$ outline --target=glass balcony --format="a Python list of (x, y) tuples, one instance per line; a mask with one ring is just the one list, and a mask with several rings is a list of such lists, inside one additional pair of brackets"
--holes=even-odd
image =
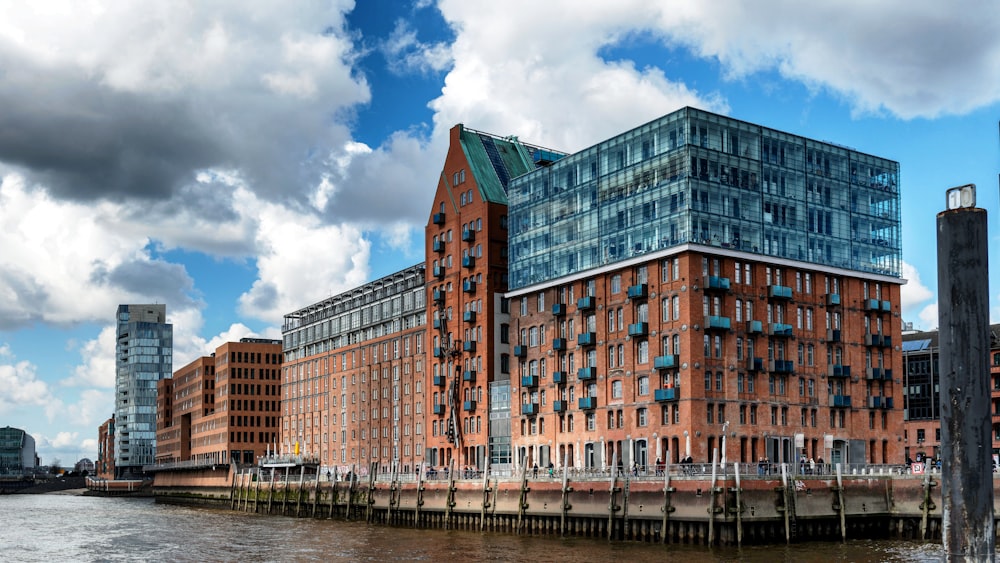
[(841, 335), (841, 329), (827, 329), (826, 334), (826, 342), (842, 342)]
[(435, 266), (437, 267), (433, 267), (432, 274), (433, 272), (433, 277), (437, 278), (439, 279), (444, 277), (445, 273), (445, 268), (441, 266)]
[(462, 233), (462, 241), (471, 242), (475, 241), (475, 231), (471, 229), (465, 229)]
[(467, 412), (472, 412), (476, 410), (477, 401), (473, 400), (463, 401), (463, 410)]
[(463, 350), (467, 352), (475, 352), (477, 348), (476, 341), (466, 341), (464, 342), (463, 343)]
[(443, 347), (434, 347), (433, 349), (433, 353), (434, 357), (439, 358), (443, 358), (447, 355), (447, 350)]
[(731, 327), (731, 321), (729, 317), (719, 316), (710, 316), (706, 318), (706, 330), (713, 330), (720, 331), (718, 330), (728, 331)]
[(585, 346), (590, 346), (595, 345), (597, 341), (596, 337), (596, 333), (592, 332), (588, 332), (579, 334), (577, 339), (578, 345)]
[(521, 376), (521, 386), (530, 388), (538, 386), (539, 382), (539, 377), (536, 375), (530, 375), (526, 376)]
[(668, 355), (658, 356), (654, 357), (654, 369), (675, 369), (679, 367), (678, 355)]
[(871, 380), (882, 380), (884, 377), (884, 370), (879, 367), (867, 367), (866, 370), (866, 379)]
[(731, 287), (730, 277), (709, 276), (705, 290), (726, 291), (730, 291)]
[(562, 303), (557, 303), (552, 305), (552, 314), (556, 316), (562, 316), (566, 314), (566, 305)]
[(444, 414), (445, 412), (445, 405), (443, 404), (434, 404), (433, 407), (433, 414), (438, 415)]
[(764, 370), (764, 362), (763, 358), (757, 357), (751, 357), (747, 359), (747, 369), (751, 371), (759, 372)]
[(562, 351), (566, 349), (567, 345), (567, 339), (561, 338), (556, 338), (552, 340), (552, 346), (553, 350)]
[(878, 409), (882, 408), (882, 396), (872, 396), (868, 398), (868, 407), (871, 408), (878, 408)]
[(445, 386), (447, 382), (447, 378), (442, 375), (437, 375), (433, 376), (433, 386), (441, 387)]
[(649, 332), (648, 323), (644, 322), (634, 323), (628, 325), (628, 336), (647, 336)]
[(462, 266), (465, 268), (474, 268), (475, 266), (476, 260), (475, 256), (464, 256), (462, 259)]
[(475, 323), (477, 316), (476, 311), (465, 311), (463, 314), (463, 321), (467, 323)]
[(567, 401), (558, 400), (553, 402), (553, 411), (558, 413), (567, 411)]
[(828, 371), (827, 376), (833, 378), (849, 378), (851, 375), (851, 369), (849, 365), (834, 364), (830, 364), (828, 367)]
[(831, 293), (826, 295), (826, 302), (827, 306), (841, 306), (841, 298), (840, 294)]
[(768, 287), (768, 297), (772, 299), (792, 299), (793, 293), (791, 288), (786, 286), (772, 285)]
[(668, 388), (656, 389), (654, 392), (654, 397), (655, 401), (661, 402), (668, 401), (674, 401), (678, 400), (679, 394), (676, 388), (670, 387), (672, 388)]
[(578, 369), (578, 380), (585, 381), (592, 380), (596, 378), (596, 367), (583, 367)]
[(863, 302), (863, 309), (866, 311), (880, 311), (881, 307), (881, 301), (877, 299), (865, 299)]
[(467, 280), (463, 282), (463, 292), (470, 294), (474, 294), (476, 291), (476, 282), (471, 280)]
[(629, 287), (627, 293), (628, 299), (644, 299), (648, 297), (648, 284), (638, 284)]
[(437, 213), (433, 214), (432, 219), (433, 224), (438, 225), (444, 225), (446, 218), (445, 213), (441, 212), (442, 213)]
[(793, 334), (793, 329), (792, 325), (788, 324), (780, 323), (771, 323), (769, 326), (769, 334), (773, 336), (780, 337), (791, 337)]
[(851, 407), (851, 396), (847, 395), (831, 395), (829, 398), (829, 406), (834, 407)]
[(475, 382), (476, 380), (477, 372), (474, 370), (464, 370), (463, 373), (463, 381), (468, 382)]
[(592, 409), (596, 408), (597, 404), (596, 397), (585, 397), (578, 399), (578, 405), (580, 409)]
[(769, 362), (769, 372), (774, 373), (790, 373), (794, 372), (794, 362), (791, 360), (773, 360)]
[(763, 330), (763, 326), (762, 321), (751, 320), (746, 322), (746, 332), (749, 334), (762, 334)]
[(444, 252), (445, 248), (445, 242), (441, 240), (437, 240), (432, 242), (432, 252)]
[(892, 397), (884, 397), (883, 400), (883, 408), (886, 409), (893, 409), (894, 407), (894, 398)]
[(557, 371), (552, 373), (553, 383), (558, 384), (562, 384), (567, 383), (567, 376), (566, 372), (562, 371)]
[(527, 404), (521, 404), (521, 414), (530, 416), (538, 414), (539, 410), (539, 403), (529, 403)]
[(445, 299), (445, 292), (437, 289), (433, 291), (432, 297), (434, 302), (437, 303), (443, 302)]
[(445, 322), (441, 319), (434, 319), (433, 322), (433, 328), (435, 329), (439, 329), (443, 327)]
[(577, 308), (581, 310), (589, 310), (595, 308), (595, 301), (594, 297), (590, 296), (578, 298), (577, 304)]
[(891, 312), (892, 310), (892, 305), (890, 301), (886, 300), (882, 300), (881, 303), (881, 311), (884, 312)]
[(513, 352), (515, 357), (522, 358), (526, 356), (527, 346), (522, 345), (514, 346)]

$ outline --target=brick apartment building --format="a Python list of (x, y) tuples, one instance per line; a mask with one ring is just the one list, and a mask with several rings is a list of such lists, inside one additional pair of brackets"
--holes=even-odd
[(604, 468), (614, 461), (647, 465), (657, 458), (710, 460), (715, 451), (728, 461), (795, 461), (803, 455), (833, 462), (896, 463), (903, 461), (899, 295), (901, 266), (898, 163), (694, 109), (685, 108), (570, 156), (456, 125), (429, 215), (426, 262), (285, 316), (282, 383), (282, 447), (287, 451), (302, 447), (328, 465), (397, 464), (406, 471), (418, 464), (505, 467), (527, 464)]
[(231, 462), (251, 464), (277, 446), (280, 409), (281, 341), (246, 338), (219, 346), (211, 356), (200, 357), (175, 372), (172, 377), (158, 382), (157, 413), (157, 463), (184, 461), (225, 464)]

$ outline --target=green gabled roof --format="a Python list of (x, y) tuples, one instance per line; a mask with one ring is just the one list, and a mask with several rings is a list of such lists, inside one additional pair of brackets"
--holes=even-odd
[(536, 169), (535, 153), (555, 154), (561, 156), (563, 154), (540, 149), (520, 142), (516, 137), (501, 138), (496, 136), (462, 127), (460, 137), (462, 149), (483, 199), (489, 202), (507, 204), (507, 185), (511, 179)]

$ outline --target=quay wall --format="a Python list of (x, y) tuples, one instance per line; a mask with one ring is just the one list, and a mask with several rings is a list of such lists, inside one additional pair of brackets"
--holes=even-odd
[[(156, 473), (153, 490), (159, 502), (213, 501), (236, 511), (299, 517), (340, 518), (403, 526), (495, 531), (522, 534), (586, 536), (631, 541), (717, 545), (782, 543), (805, 539), (848, 539), (867, 538), (940, 539), (942, 509), (939, 475), (876, 473), (844, 475), (753, 476), (722, 476), (674, 474), (660, 475), (556, 475), (552, 477), (457, 475), (429, 480), (421, 476), (378, 473), (375, 467), (370, 474), (343, 479), (305, 470), (280, 473), (216, 469)], [(1000, 480), (994, 480), (994, 512), (1000, 515)]]

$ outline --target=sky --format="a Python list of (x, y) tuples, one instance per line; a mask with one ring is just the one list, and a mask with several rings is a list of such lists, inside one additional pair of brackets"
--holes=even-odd
[[(153, 4), (111, 0), (0, 0), (0, 249), (0, 423), (32, 433), (43, 465), (96, 458), (97, 427), (113, 413), (115, 311), (122, 303), (165, 303), (174, 331), (174, 369), (244, 336), (280, 338), (282, 315), (423, 260), (423, 228), (445, 156), (448, 131), (455, 123), (562, 151), (573, 152), (687, 105), (897, 160), (901, 167), (904, 320), (923, 330), (937, 329), (936, 213), (944, 209), (946, 188), (977, 183), (978, 205), (989, 213), (990, 262), (999, 264), (998, 185), (1000, 98), (1000, 3), (990, 0), (842, 0), (838, 2), (702, 0), (526, 0), (214, 1), (178, 0)], [(991, 322), (1000, 322), (1000, 279), (990, 281)]]

